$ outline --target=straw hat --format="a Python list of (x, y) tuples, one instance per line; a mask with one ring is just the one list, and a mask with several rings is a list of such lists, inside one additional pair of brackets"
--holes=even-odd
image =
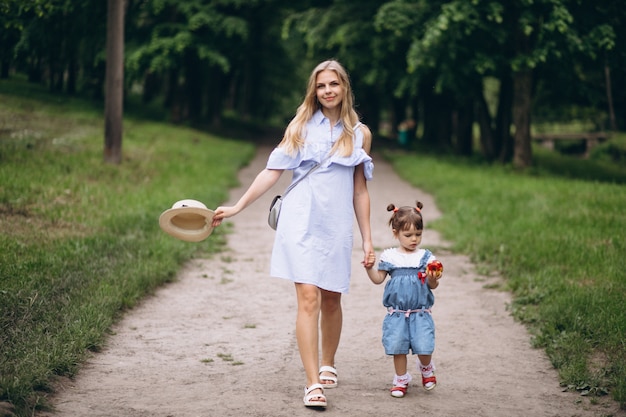
[(171, 209), (166, 210), (160, 215), (159, 222), (161, 229), (172, 236), (181, 240), (192, 242), (198, 242), (204, 240), (212, 233), (213, 229), (211, 223), (214, 215), (214, 211), (210, 210), (200, 201), (190, 199), (186, 199), (175, 202)]

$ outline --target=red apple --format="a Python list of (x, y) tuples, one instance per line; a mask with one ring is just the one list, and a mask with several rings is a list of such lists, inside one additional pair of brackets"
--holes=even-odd
[(431, 271), (435, 277), (440, 277), (443, 271), (443, 266), (441, 262), (437, 260), (433, 260), (435, 261), (430, 262), (427, 266), (428, 271)]

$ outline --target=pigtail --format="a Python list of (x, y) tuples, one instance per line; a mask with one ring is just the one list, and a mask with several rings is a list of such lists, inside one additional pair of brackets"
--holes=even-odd
[(392, 203), (387, 206), (387, 211), (389, 212), (393, 212), (389, 220), (388, 224), (393, 227), (393, 223), (394, 217), (398, 209), (393, 203)]
[(412, 225), (418, 230), (423, 230), (423, 220), (421, 212), (424, 204), (417, 200), (414, 207), (406, 206), (399, 207), (399, 208), (392, 203), (387, 206), (387, 212), (393, 212), (388, 222), (392, 229), (397, 230), (407, 230)]

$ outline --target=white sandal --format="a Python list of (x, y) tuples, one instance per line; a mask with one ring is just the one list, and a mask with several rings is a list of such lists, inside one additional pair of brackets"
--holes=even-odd
[[(324, 394), (324, 387), (322, 384), (316, 383), (307, 388), (306, 386), (304, 389), (305, 394), (303, 399), (305, 407), (327, 407), (327, 402), (326, 398)], [(310, 393), (313, 391), (319, 389), (323, 392), (321, 393)]]
[[(338, 386), (338, 376), (336, 368), (332, 366), (322, 366), (319, 371), (319, 378), (325, 388), (334, 388)], [(320, 375), (324, 372), (328, 372), (333, 374), (332, 376)]]

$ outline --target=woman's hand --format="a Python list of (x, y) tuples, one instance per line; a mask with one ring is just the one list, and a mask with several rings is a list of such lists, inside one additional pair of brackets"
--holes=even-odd
[(363, 244), (364, 258), (362, 262), (361, 262), (367, 270), (373, 267), (375, 263), (376, 259), (376, 255), (374, 251), (372, 242), (370, 241), (364, 241)]
[(234, 206), (220, 206), (214, 210), (214, 215), (212, 221), (212, 226), (215, 227), (219, 226), (225, 218), (231, 217), (238, 213)]
[(215, 214), (212, 221), (212, 227), (219, 226), (224, 218), (232, 217), (240, 212), (253, 202), (255, 201), (275, 184), (278, 180), (283, 172), (283, 170), (268, 169), (266, 168), (260, 172), (244, 194), (234, 206), (221, 206), (215, 209)]
[(376, 261), (376, 256), (373, 252), (368, 255), (366, 255), (366, 261), (365, 259), (362, 263), (366, 269), (371, 269), (374, 265)]

